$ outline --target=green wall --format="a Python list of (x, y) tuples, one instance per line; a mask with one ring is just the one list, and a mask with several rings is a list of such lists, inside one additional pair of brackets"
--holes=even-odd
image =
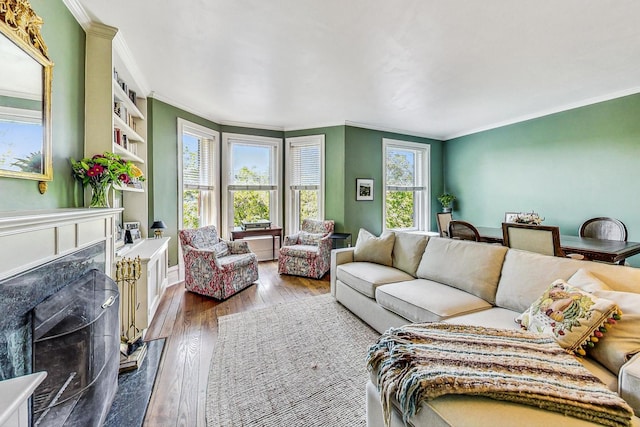
[[(636, 197), (634, 188), (640, 177), (640, 93), (531, 120), (447, 141), (445, 145), (445, 176), (447, 189), (458, 196), (453, 216), (483, 226), (500, 226), (505, 211), (536, 211), (545, 218), (544, 224), (561, 226), (561, 233), (577, 235), (579, 225), (588, 218), (600, 216), (612, 216), (626, 223), (631, 241), (640, 241), (640, 198)], [(632, 265), (640, 265), (640, 257), (631, 258)]]
[(85, 33), (65, 6), (61, 0), (32, 0), (31, 4), (36, 13), (44, 19), (42, 33), (49, 50), (49, 55), (53, 62), (52, 113), (53, 181), (49, 182), (48, 191), (42, 196), (38, 190), (37, 181), (21, 179), (0, 177), (0, 211), (50, 209), (83, 206), (81, 186), (72, 179), (69, 158), (82, 158), (84, 150), (84, 77)]
[(302, 136), (323, 134), (325, 137), (325, 218), (335, 220), (335, 232), (345, 232), (345, 226), (344, 204), (345, 184), (345, 169), (344, 165), (345, 153), (345, 126), (334, 126), (330, 127), (326, 127), (292, 131), (285, 132), (285, 137), (288, 138)]
[[(344, 169), (345, 177), (344, 194), (345, 230), (352, 233), (354, 244), (359, 228), (364, 228), (377, 235), (382, 232), (382, 214), (384, 193), (382, 186), (382, 142), (384, 138), (429, 144), (430, 148), (431, 202), (431, 229), (435, 230), (435, 214), (440, 206), (436, 198), (443, 187), (442, 156), (443, 151), (442, 142), (436, 140), (350, 126), (346, 126), (345, 135), (345, 164)], [(374, 178), (374, 201), (356, 201), (356, 178)]]
[(178, 240), (177, 233), (182, 224), (178, 224), (179, 200), (180, 192), (178, 186), (177, 120), (180, 118), (222, 133), (236, 133), (261, 136), (283, 138), (283, 132), (277, 131), (221, 125), (198, 116), (153, 98), (148, 98), (147, 112), (148, 124), (148, 141), (150, 153), (148, 166), (149, 184), (149, 223), (157, 219), (163, 220), (168, 228), (164, 233), (172, 238), (169, 244), (169, 266), (178, 265)]
[(158, 100), (148, 97), (147, 112), (148, 125), (147, 143), (149, 144), (148, 165), (149, 185), (148, 183), (149, 225), (156, 219), (164, 221), (168, 228), (164, 233), (171, 238), (169, 245), (169, 266), (177, 265), (178, 261), (178, 214), (179, 202), (178, 198), (181, 193), (178, 188), (178, 172), (177, 119), (181, 118), (214, 130), (220, 131), (219, 125)]

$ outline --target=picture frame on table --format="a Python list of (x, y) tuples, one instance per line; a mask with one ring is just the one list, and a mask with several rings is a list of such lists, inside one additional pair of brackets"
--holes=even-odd
[(129, 231), (130, 234), (133, 241), (135, 241), (141, 239), (140, 223), (138, 222), (124, 222), (123, 224), (125, 231)]
[(356, 201), (370, 201), (374, 200), (374, 180), (372, 179), (356, 178)]
[(509, 223), (515, 223), (516, 221), (516, 219), (521, 212), (505, 212), (504, 222)]

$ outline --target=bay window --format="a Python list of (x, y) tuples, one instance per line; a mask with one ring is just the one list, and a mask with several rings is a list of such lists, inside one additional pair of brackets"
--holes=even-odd
[(269, 220), (273, 226), (281, 224), (280, 213), (280, 188), (281, 176), (280, 167), (281, 147), (282, 139), (275, 138), (223, 133), (223, 156), (224, 160), (223, 185), (226, 194), (223, 198), (223, 228), (228, 236), (234, 227), (240, 227), (243, 222), (253, 222), (261, 220)]
[(219, 227), (218, 220), (219, 202), (219, 187), (218, 182), (219, 170), (218, 166), (219, 138), (218, 132), (178, 118), (179, 168), (182, 172), (179, 176), (179, 185), (182, 190), (182, 199), (179, 222), (182, 228), (196, 228), (209, 225), (215, 225)]
[(300, 230), (303, 219), (324, 219), (324, 135), (314, 135), (301, 137), (290, 138), (286, 139), (286, 180), (285, 187), (288, 193), (286, 200), (288, 234), (292, 234)]

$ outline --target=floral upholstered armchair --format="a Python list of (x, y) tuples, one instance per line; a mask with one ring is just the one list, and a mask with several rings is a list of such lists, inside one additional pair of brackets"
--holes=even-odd
[(254, 283), (258, 278), (258, 263), (257, 256), (249, 250), (247, 242), (225, 241), (219, 238), (215, 226), (207, 226), (196, 229), (187, 229), (179, 231), (179, 235), (185, 268), (185, 288), (192, 292), (223, 300)]
[(278, 264), (278, 273), (285, 274), (302, 276), (319, 279), (330, 269), (331, 250), (332, 246), (330, 236), (334, 229), (334, 220), (317, 220), (305, 219), (302, 224), (301, 231), (295, 234), (289, 236), (285, 236), (283, 246), (280, 250)]

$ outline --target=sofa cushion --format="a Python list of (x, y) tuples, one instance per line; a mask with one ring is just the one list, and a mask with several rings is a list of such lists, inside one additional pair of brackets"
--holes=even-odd
[(515, 320), (521, 313), (515, 312), (510, 310), (497, 307), (494, 307), (489, 309), (467, 314), (456, 316), (445, 320), (446, 323), (489, 327), (493, 328), (514, 329), (520, 329), (521, 327)]
[(416, 279), (409, 281), (384, 285), (377, 287), (375, 294), (376, 301), (383, 307), (415, 323), (439, 321), (450, 317), (488, 309), (492, 306), (484, 300), (471, 294), (443, 284), (423, 279)]
[(354, 262), (339, 265), (336, 270), (336, 278), (347, 285), (370, 298), (375, 298), (375, 290), (378, 286), (395, 282), (400, 282), (413, 279), (409, 274), (394, 268), (373, 263), (365, 262)]
[(417, 270), (418, 277), (449, 285), (465, 291), (493, 304), (495, 300), (496, 291), (504, 258), (507, 251), (507, 247), (474, 242), (433, 237), (429, 239), (423, 256)]
[(594, 346), (608, 329), (604, 327), (609, 319), (614, 317), (618, 318), (618, 308), (615, 302), (584, 291), (559, 279), (553, 282), (533, 304), (517, 319), (523, 327), (529, 330), (553, 336), (560, 346), (572, 354), (577, 353), (581, 355), (586, 354), (587, 343)]
[(283, 246), (280, 250), (280, 256), (286, 256), (310, 259), (317, 257), (319, 254), (319, 247), (311, 245), (304, 245), (300, 244), (300, 245), (287, 246)]
[(392, 265), (392, 254), (395, 237), (394, 233), (390, 232), (384, 232), (381, 236), (377, 237), (364, 229), (360, 229), (354, 251), (354, 260), (358, 261), (375, 263), (390, 266)]
[(567, 258), (550, 256), (514, 249), (509, 249), (505, 258), (496, 295), (496, 305), (500, 307), (505, 308), (522, 313), (540, 296), (551, 283), (557, 279), (566, 280), (584, 265), (585, 261), (575, 260)]
[(429, 237), (425, 235), (400, 232), (396, 232), (392, 255), (392, 266), (401, 270), (415, 277), (417, 268), (420, 262), (426, 246)]

